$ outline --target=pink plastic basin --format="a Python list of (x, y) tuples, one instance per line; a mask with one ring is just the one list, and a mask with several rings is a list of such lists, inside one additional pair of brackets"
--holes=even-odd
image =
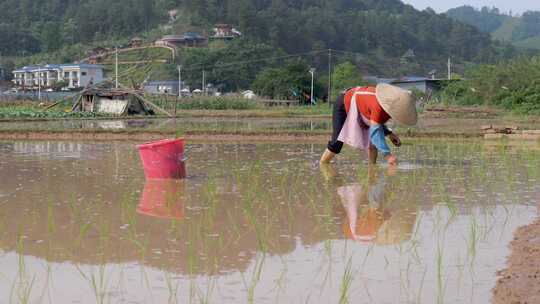
[(137, 145), (142, 162), (146, 178), (149, 179), (182, 179), (186, 177), (186, 171), (184, 159), (184, 140), (182, 137), (177, 139), (168, 139)]

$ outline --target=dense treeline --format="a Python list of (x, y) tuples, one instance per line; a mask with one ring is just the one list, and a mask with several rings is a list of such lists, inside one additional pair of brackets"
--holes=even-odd
[(448, 10), (446, 14), (450, 17), (464, 23), (469, 24), (476, 27), (482, 31), (488, 33), (490, 33), (500, 28), (506, 19), (510, 18), (510, 16), (503, 14), (496, 8), (482, 7), (481, 9), (477, 9), (471, 6), (463, 6)]
[(400, 57), (411, 48), (420, 57), (426, 60), (445, 57), (450, 55), (469, 60), (493, 60), (494, 48), (489, 36), (468, 25), (463, 24), (431, 10), (420, 12), (398, 0), (329, 0), (323, 1), (301, 0), (203, 0), (197, 1), (185, 0), (183, 1), (169, 1), (168, 8), (180, 7), (182, 12), (181, 16), (188, 16), (192, 22), (210, 23), (225, 22), (237, 25), (239, 29), (249, 36), (282, 48), (289, 53), (295, 53), (318, 49), (330, 48), (365, 53), (375, 53), (390, 57)]
[[(197, 26), (202, 29), (210, 29), (214, 23), (223, 22), (232, 23), (248, 37), (280, 48), (290, 53), (329, 48), (394, 57), (399, 57), (411, 49), (424, 60), (440, 59), (449, 55), (466, 60), (496, 60), (499, 55), (490, 37), (474, 28), (429, 10), (421, 12), (397, 0), (192, 0), (42, 0), (0, 0), (0, 50), (3, 54), (20, 55), (43, 51), (55, 50), (63, 46), (81, 42), (85, 43), (132, 35), (146, 32), (168, 22), (167, 10), (178, 9), (178, 22)], [(13, 36), (25, 38), (17, 45), (13, 45)]]
[(540, 57), (522, 57), (494, 65), (478, 65), (468, 70), (463, 80), (449, 85), (441, 94), (442, 100), (446, 102), (463, 105), (476, 105), (497, 106), (523, 114), (536, 115), (540, 114)]
[[(40, 51), (54, 51), (65, 45), (81, 42), (90, 42), (96, 40), (102, 40), (106, 38), (129, 35), (149, 29), (157, 25), (163, 17), (158, 15), (159, 10), (154, 0), (117, 0), (113, 1), (103, 0), (44, 0), (40, 1), (30, 0), (1, 0), (0, 5), (0, 44), (0, 53), (8, 55), (23, 55)], [(21, 37), (25, 39), (24, 43), (19, 43), (12, 37)]]
[(521, 18), (521, 21), (514, 31), (513, 34), (513, 39), (518, 40), (527, 39), (533, 37), (540, 36), (540, 12), (536, 12), (528, 11), (530, 12), (525, 12)]

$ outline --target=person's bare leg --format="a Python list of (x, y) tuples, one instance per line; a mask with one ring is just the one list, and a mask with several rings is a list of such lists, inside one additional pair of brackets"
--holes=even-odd
[(330, 181), (337, 176), (337, 173), (335, 169), (331, 164), (321, 163), (320, 166), (320, 170), (322, 174), (322, 175), (326, 181)]
[(370, 146), (368, 149), (368, 156), (369, 164), (376, 164), (378, 156), (378, 152), (375, 146)]
[(320, 160), (320, 164), (326, 164), (330, 163), (330, 161), (334, 158), (336, 154), (327, 149), (326, 149), (322, 156)]

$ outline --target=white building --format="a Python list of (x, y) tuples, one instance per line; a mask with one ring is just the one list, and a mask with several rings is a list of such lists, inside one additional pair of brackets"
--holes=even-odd
[(103, 66), (87, 64), (72, 64), (50, 65), (51, 64), (43, 66), (27, 66), (13, 71), (14, 76), (13, 81), (16, 86), (31, 89), (36, 88), (40, 85), (45, 88), (54, 86), (54, 84), (61, 81), (66, 83), (66, 88), (73, 89), (84, 87), (90, 84), (96, 84), (102, 82), (104, 78), (103, 73)]

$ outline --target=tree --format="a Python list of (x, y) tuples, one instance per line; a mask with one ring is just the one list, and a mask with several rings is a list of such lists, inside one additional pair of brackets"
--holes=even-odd
[[(260, 95), (275, 99), (299, 99), (304, 102), (309, 102), (311, 90), (311, 77), (308, 65), (301, 61), (296, 60), (288, 63), (285, 67), (279, 68), (269, 68), (262, 71), (257, 77), (253, 83), (252, 87), (255, 92)], [(322, 86), (316, 82), (314, 84), (314, 97), (321, 96), (324, 94)]]
[(336, 96), (342, 91), (348, 88), (359, 86), (365, 84), (365, 83), (359, 70), (355, 65), (347, 61), (336, 66), (332, 75), (332, 96)]
[(63, 37), (62, 28), (60, 24), (55, 22), (46, 22), (41, 35), (41, 42), (45, 51), (51, 52), (60, 49), (63, 43)]
[(186, 78), (187, 82), (193, 86), (200, 86), (202, 77), (202, 71), (205, 70), (206, 83), (211, 83), (219, 88), (223, 91), (237, 91), (250, 88), (251, 84), (261, 70), (273, 66), (277, 66), (279, 62), (269, 58), (282, 56), (285, 54), (281, 50), (274, 48), (269, 45), (245, 39), (240, 39), (227, 44), (224, 48), (202, 48), (188, 49), (183, 52), (182, 64), (185, 68), (187, 73)]
[(62, 32), (64, 36), (64, 43), (68, 44), (66, 43), (74, 44), (75, 42), (76, 37), (77, 33), (77, 25), (73, 18), (68, 18), (64, 23), (64, 27)]
[(512, 38), (515, 40), (521, 40), (536, 36), (540, 36), (540, 12), (535, 12), (529, 11), (524, 13), (522, 17), (520, 22), (514, 31)]

